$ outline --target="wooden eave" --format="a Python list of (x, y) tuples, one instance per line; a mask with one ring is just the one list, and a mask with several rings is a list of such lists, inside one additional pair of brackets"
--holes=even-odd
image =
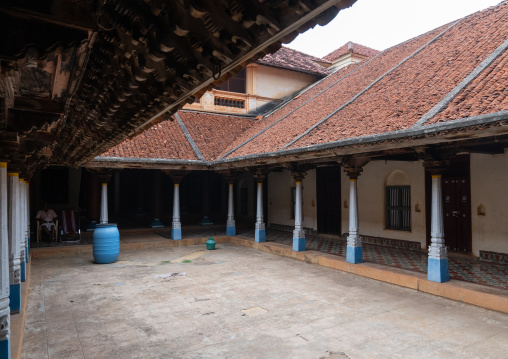
[[(356, 0), (304, 0), (296, 2), (289, 1), (225, 0), (212, 2), (204, 0), (180, 1), (155, 0), (140, 2), (121, 0), (96, 1), (92, 0), (54, 0), (44, 3), (8, 0), (0, 4), (0, 16), (8, 26), (2, 26), (5, 46), (0, 46), (0, 131), (17, 132), (17, 142), (0, 143), (5, 148), (18, 147), (8, 155), (28, 172), (48, 163), (71, 166), (81, 165), (130, 136), (134, 136), (184, 105), (233, 75), (251, 62), (280, 48), (282, 42), (289, 42), (300, 33), (318, 24), (323, 25), (335, 17), (339, 10), (350, 6)], [(45, 88), (35, 93), (29, 93), (36, 110), (14, 107), (14, 97), (24, 97), (18, 91), (28, 79), (36, 75), (41, 76)], [(9, 127), (9, 118), (22, 122), (23, 126)], [(21, 146), (24, 137), (31, 139)], [(48, 146), (48, 140), (51, 136), (55, 139)], [(33, 96), (40, 97), (39, 105)], [(27, 103), (18, 98), (17, 103)], [(15, 39), (9, 38), (11, 32)]]

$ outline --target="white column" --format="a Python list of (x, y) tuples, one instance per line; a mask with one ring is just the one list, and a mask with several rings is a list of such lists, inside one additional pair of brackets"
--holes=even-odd
[(361, 237), (360, 238), (359, 231), (358, 206), (357, 182), (357, 178), (350, 178), (349, 221), (349, 234), (347, 240), (347, 251), (346, 256), (347, 262), (352, 263), (359, 263), (363, 262), (363, 253)]
[(306, 247), (305, 234), (303, 228), (302, 203), (302, 180), (296, 180), (295, 191), (295, 209), (294, 207), (295, 215), (295, 228), (293, 232), (293, 251), (305, 251)]
[(29, 254), (30, 246), (30, 235), (31, 231), (30, 222), (30, 188), (29, 181), (26, 181), (25, 187), (26, 201), (26, 211), (25, 211), (27, 226), (27, 236), (26, 257), (26, 261), (28, 264), (30, 258)]
[(101, 197), (100, 218), (100, 222), (101, 224), (106, 223), (108, 223), (108, 201), (107, 186), (107, 182), (103, 182), (102, 185)]
[(182, 238), (181, 226), (180, 217), (180, 211), (179, 188), (179, 183), (174, 183), (173, 209), (173, 216), (172, 229), (171, 238), (174, 240), (181, 240)]
[(18, 193), (18, 207), (19, 215), (18, 213), (19, 223), (19, 234), (20, 256), (21, 282), (26, 282), (26, 262), (25, 253), (26, 241), (25, 218), (24, 191), (24, 179), (19, 177), (18, 188), (19, 188)]
[(255, 236), (255, 242), (265, 242), (266, 238), (265, 225), (263, 217), (263, 186), (262, 182), (257, 182), (257, 204), (256, 213)]
[(445, 282), (449, 280), (447, 249), (445, 245), (443, 214), (442, 195), (441, 175), (432, 175), (432, 193), (431, 216), (431, 244), (429, 247), (428, 270), (428, 280), (439, 282)]
[(10, 291), (9, 268), (9, 250), (8, 227), (8, 196), (7, 173), (7, 162), (0, 162), (0, 329), (0, 358), (10, 358), (10, 316), (9, 297)]
[(228, 209), (227, 222), (226, 235), (231, 236), (235, 236), (236, 234), (236, 229), (234, 217), (234, 187), (233, 183), (228, 183), (229, 190), (228, 197)]
[(10, 298), (10, 307), (11, 313), (19, 313), (21, 306), (20, 260), (19, 229), (18, 191), (19, 189), (19, 172), (8, 172), (8, 219), (9, 253), (9, 264)]

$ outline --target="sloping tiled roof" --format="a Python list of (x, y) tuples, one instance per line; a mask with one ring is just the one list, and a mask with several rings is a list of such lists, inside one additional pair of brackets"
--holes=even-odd
[(177, 121), (171, 121), (167, 120), (159, 123), (151, 127), (141, 134), (131, 139), (128, 139), (104, 153), (100, 156), (113, 157), (136, 158), (166, 158), (177, 159), (198, 160), (196, 155), (184, 134)]
[(317, 63), (317, 61), (324, 62), (328, 61), (288, 48), (283, 46), (276, 52), (265, 56), (257, 61), (255, 62), (265, 65), (289, 69), (297, 71), (322, 75), (328, 75), (329, 71), (325, 68)]
[(350, 52), (369, 57), (372, 57), (378, 54), (380, 51), (376, 50), (360, 44), (354, 43), (350, 41), (322, 58), (332, 63), (336, 59)]
[[(187, 111), (182, 110), (177, 113), (183, 124), (183, 129), (175, 115), (171, 120), (163, 121), (153, 126), (143, 133), (112, 148), (100, 156), (107, 157), (137, 158), (152, 159), (200, 160), (193, 145), (197, 146), (197, 149), (207, 162), (215, 160), (219, 152), (229, 143), (254, 123), (254, 119), (249, 117), (229, 116), (218, 114)], [(190, 139), (186, 137), (184, 130), (188, 132)]]
[(197, 146), (200, 150), (205, 160), (210, 161), (215, 160), (225, 147), (234, 140), (254, 123), (254, 119), (246, 117), (230, 116), (216, 114), (185, 111), (179, 111), (178, 114), (184, 123)]
[[(270, 153), (284, 149), (296, 148), (406, 129), (413, 126), (499, 46), (508, 38), (508, 3), (503, 4), (469, 16), (456, 23), (449, 24), (387, 50), (351, 69), (334, 73), (306, 92), (260, 121), (230, 146), (229, 150), (243, 144), (232, 152), (226, 150), (223, 155), (228, 158), (253, 154)], [(489, 96), (485, 93), (483, 98), (469, 96), (467, 105), (463, 104), (458, 119), (503, 109), (504, 95), (499, 94), (502, 87), (506, 88), (507, 82), (496, 83), (497, 78), (486, 77), (482, 86), (491, 84), (498, 90), (496, 95)], [(483, 71), (484, 75), (495, 70), (500, 80), (507, 74), (500, 61), (508, 56), (508, 51), (503, 51), (500, 59)], [(498, 105), (486, 103), (490, 99)]]
[[(346, 67), (334, 72), (258, 120), (208, 114), (197, 114), (180, 112), (184, 122), (206, 160), (211, 161), (224, 159), (234, 161), (254, 155), (259, 156), (282, 155), (284, 150), (303, 151), (317, 148), (322, 145), (338, 147), (342, 140), (369, 143), (380, 136), (412, 136), (404, 134), (422, 130), (436, 132), (440, 123), (454, 120), (453, 126), (466, 126), (470, 117), (495, 115), (496, 121), (508, 120), (508, 14), (508, 1), (436, 29), (384, 51), (364, 62)], [(108, 152), (141, 156), (146, 153), (151, 136), (174, 136), (173, 142), (180, 135), (179, 128), (172, 128), (171, 134), (159, 131), (145, 133), (139, 143), (123, 144)], [(193, 158), (184, 138), (182, 146), (174, 144), (175, 150), (166, 152), (167, 158), (173, 158), (181, 152)], [(157, 156), (164, 156), (160, 149), (155, 149)]]

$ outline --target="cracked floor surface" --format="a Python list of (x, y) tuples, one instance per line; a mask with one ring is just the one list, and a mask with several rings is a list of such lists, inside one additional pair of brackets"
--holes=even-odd
[(269, 358), (502, 358), (508, 351), (508, 316), (498, 313), (342, 272), (230, 244), (218, 244), (216, 250), (202, 253), (204, 246), (178, 247), (121, 252), (118, 263), (103, 265), (94, 264), (90, 255), (33, 260), (22, 354), (23, 358)]

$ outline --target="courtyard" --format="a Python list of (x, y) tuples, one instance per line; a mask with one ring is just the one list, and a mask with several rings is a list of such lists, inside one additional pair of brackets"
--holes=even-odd
[[(91, 253), (45, 258), (34, 256), (31, 263), (31, 276), (22, 352), (22, 358), (373, 358), (502, 358), (508, 351), (508, 315), (491, 311), (355, 275), (227, 243), (218, 243), (216, 251), (207, 251), (205, 245), (121, 250), (118, 262), (106, 265), (94, 265)], [(136, 234), (122, 237), (124, 241), (135, 241)]]

